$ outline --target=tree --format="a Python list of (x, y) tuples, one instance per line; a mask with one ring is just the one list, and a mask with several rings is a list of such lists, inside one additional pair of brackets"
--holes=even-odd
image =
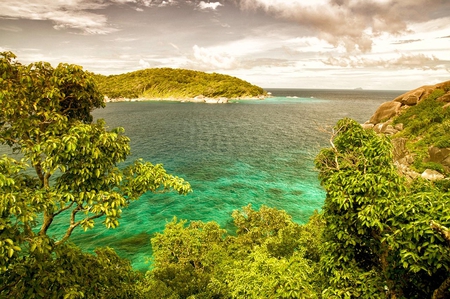
[[(287, 212), (263, 206), (257, 212), (248, 205), (241, 210), (233, 212), (234, 223), (237, 231), (229, 234), (215, 222), (204, 223), (199, 221), (188, 222), (175, 219), (166, 225), (164, 232), (155, 236), (152, 240), (154, 261), (153, 268), (147, 277), (144, 286), (144, 292), (150, 298), (317, 298), (318, 289), (314, 287), (317, 262), (306, 257), (314, 256), (317, 251), (314, 245), (301, 247), (301, 244), (308, 242), (313, 227), (307, 228), (293, 222)], [(321, 222), (314, 218), (314, 225)]]
[(316, 164), (322, 184), (327, 192), (323, 213), (326, 226), (324, 230), (321, 263), (325, 285), (324, 298), (344, 297), (349, 298), (431, 298), (433, 292), (446, 282), (449, 275), (449, 249), (444, 239), (429, 226), (431, 219), (448, 226), (450, 210), (449, 206), (450, 198), (448, 192), (443, 192), (428, 182), (417, 180), (409, 184), (400, 176), (393, 162), (392, 153), (392, 145), (386, 135), (379, 136), (371, 130), (365, 130), (355, 121), (348, 119), (341, 119), (335, 127), (330, 142), (331, 148), (322, 150), (316, 159)]
[[(90, 73), (75, 65), (60, 64), (54, 69), (50, 64), (40, 62), (24, 66), (15, 60), (15, 55), (10, 52), (2, 52), (0, 58), (0, 142), (7, 145), (22, 156), (20, 161), (4, 155), (0, 160), (0, 279), (10, 288), (3, 288), (1, 294), (7, 294), (24, 280), (31, 280), (33, 274), (21, 267), (31, 261), (37, 264), (53, 258), (55, 252), (66, 243), (75, 228), (80, 227), (86, 230), (94, 226), (95, 220), (102, 218), (105, 226), (111, 229), (118, 226), (122, 209), (148, 191), (156, 192), (174, 189), (181, 194), (191, 192), (190, 185), (182, 179), (166, 173), (163, 167), (139, 160), (121, 170), (117, 165), (125, 160), (130, 151), (129, 140), (120, 128), (107, 131), (103, 119), (93, 123), (92, 110), (104, 106), (103, 98)], [(48, 230), (55, 221), (67, 224), (66, 234), (56, 239), (48, 237)]]
[(172, 296), (178, 296), (181, 298), (187, 298), (192, 295), (198, 298), (223, 298), (220, 288), (211, 288), (211, 282), (218, 278), (214, 278), (221, 272), (221, 265), (225, 264), (229, 258), (227, 253), (225, 239), (226, 231), (213, 221), (205, 223), (200, 221), (194, 221), (187, 224), (186, 220), (178, 221), (175, 217), (173, 221), (167, 224), (162, 234), (158, 234), (152, 239), (152, 243), (154, 263), (150, 281), (154, 282), (149, 284), (154, 287), (150, 293), (157, 296), (152, 298), (160, 298), (162, 294), (158, 294), (158, 290), (162, 289), (169, 290)]

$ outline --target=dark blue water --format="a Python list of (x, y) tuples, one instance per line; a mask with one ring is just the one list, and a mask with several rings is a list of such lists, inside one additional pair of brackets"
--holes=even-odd
[(156, 232), (161, 232), (165, 224), (175, 216), (180, 219), (209, 221), (213, 220), (225, 227), (230, 227), (232, 211), (250, 203), (256, 208), (263, 204), (268, 206), (286, 210), (296, 222), (305, 223), (316, 208), (320, 210), (325, 194), (319, 184), (313, 162), (320, 148), (327, 146), (329, 135), (325, 132), (342, 117), (350, 117), (360, 122), (365, 122), (382, 102), (391, 100), (403, 92), (399, 91), (311, 90), (272, 89), (273, 97), (263, 100), (236, 101), (229, 104), (205, 104), (170, 102), (133, 102), (109, 103), (106, 108), (94, 112), (95, 118), (104, 118), (110, 128), (122, 126), (131, 140), (132, 155), (129, 161), (139, 157), (154, 163), (162, 163), (169, 173), (182, 177), (191, 183), (194, 192), (186, 196), (174, 194), (147, 194), (123, 212), (120, 227), (114, 230), (106, 230), (99, 221), (94, 229), (87, 232), (77, 231), (71, 240), (89, 250), (99, 246), (112, 246), (121, 255), (131, 259), (135, 268), (147, 269), (146, 258), (151, 257), (150, 237)]

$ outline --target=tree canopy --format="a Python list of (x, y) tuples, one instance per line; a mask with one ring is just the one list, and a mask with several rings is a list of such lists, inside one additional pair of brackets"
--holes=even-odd
[(206, 97), (215, 98), (224, 97), (228, 98), (255, 97), (265, 95), (266, 92), (261, 88), (238, 78), (226, 75), (214, 73), (211, 74), (203, 72), (183, 69), (159, 68), (152, 68), (119, 75), (112, 75), (108, 76), (96, 75), (95, 78), (101, 92), (111, 98), (118, 98), (122, 97), (127, 98), (192, 98), (202, 95)]
[[(182, 179), (167, 173), (162, 166), (139, 160), (122, 164), (130, 153), (129, 141), (122, 128), (107, 130), (104, 120), (93, 121), (91, 111), (105, 104), (92, 74), (75, 65), (61, 64), (54, 68), (46, 63), (20, 64), (10, 52), (0, 53), (0, 144), (8, 146), (20, 156), (3, 155), (0, 160), (0, 298), (307, 298), (428, 298), (437, 299), (450, 298), (450, 195), (447, 182), (430, 182), (420, 178), (408, 180), (401, 176), (393, 160), (393, 148), (390, 138), (365, 129), (352, 119), (339, 120), (330, 133), (330, 147), (321, 150), (315, 160), (320, 181), (327, 193), (322, 210), (313, 214), (307, 224), (296, 224), (285, 211), (261, 205), (257, 211), (250, 204), (231, 214), (233, 226), (227, 231), (216, 223), (174, 219), (152, 238), (152, 266), (146, 274), (135, 271), (127, 260), (120, 258), (112, 248), (99, 248), (93, 253), (84, 252), (69, 239), (76, 228), (91, 229), (99, 219), (108, 228), (118, 227), (122, 210), (146, 192), (175, 191), (183, 195), (191, 191), (190, 185)], [(404, 114), (401, 119), (411, 134), (417, 131), (426, 140), (446, 142), (439, 134), (428, 133), (417, 124), (416, 118), (425, 115), (436, 117), (428, 124), (444, 133), (448, 116), (441, 106), (425, 101), (423, 106)], [(59, 236), (49, 236), (49, 229), (56, 223), (66, 225), (65, 233)]]
[[(189, 184), (182, 179), (166, 173), (162, 166), (139, 160), (122, 169), (117, 165), (125, 160), (130, 151), (129, 140), (123, 133), (123, 129), (119, 128), (107, 131), (103, 120), (92, 122), (91, 110), (104, 106), (103, 97), (99, 91), (91, 74), (74, 65), (61, 64), (54, 68), (49, 63), (35, 63), (25, 66), (16, 61), (13, 53), (5, 52), (0, 55), (0, 144), (8, 145), (22, 156), (19, 160), (4, 155), (0, 160), (0, 276), (2, 296), (12, 296), (32, 292), (36, 298), (49, 293), (55, 298), (72, 293), (72, 289), (63, 286), (68, 274), (66, 267), (69, 261), (77, 261), (76, 265), (70, 262), (73, 271), (81, 276), (84, 256), (79, 250), (71, 250), (66, 243), (75, 228), (80, 227), (86, 230), (94, 226), (95, 220), (102, 219), (107, 228), (118, 227), (122, 209), (148, 191), (175, 190), (183, 195), (191, 190)], [(56, 222), (66, 225), (66, 233), (56, 238), (48, 235), (49, 228)], [(59, 286), (50, 287), (41, 281), (53, 278), (47, 274), (54, 271), (58, 272), (51, 283)], [(102, 256), (111, 255), (109, 251), (100, 251)]]

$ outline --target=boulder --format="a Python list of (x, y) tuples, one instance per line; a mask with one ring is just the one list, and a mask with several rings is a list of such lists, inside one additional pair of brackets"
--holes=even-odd
[(398, 114), (400, 108), (402, 104), (400, 102), (392, 101), (390, 102), (386, 102), (380, 105), (380, 106), (376, 111), (369, 121), (371, 123), (375, 125), (378, 124), (383, 121), (391, 118)]
[(443, 161), (449, 157), (450, 157), (450, 148), (439, 148), (434, 146), (430, 146), (428, 150), (429, 158), (424, 161), (429, 162), (433, 162), (437, 163), (442, 164), (442, 160)]
[(374, 124), (372, 124), (367, 122), (363, 124), (360, 125), (365, 129), (368, 130), (368, 129), (372, 129), (374, 128)]
[(391, 125), (387, 125), (387, 126), (383, 133), (389, 135), (393, 135), (397, 133), (399, 131), (397, 130)]
[(424, 161), (427, 162), (434, 162), (442, 165), (443, 166), (445, 171), (450, 171), (450, 148), (440, 148), (432, 146), (428, 148), (429, 157)]
[(392, 140), (393, 150), (394, 159), (395, 161), (399, 161), (406, 157), (409, 153), (409, 152), (406, 147), (407, 139), (405, 138), (396, 138)]
[(441, 180), (445, 178), (445, 176), (439, 172), (434, 170), (428, 169), (426, 169), (421, 175), (421, 177), (428, 180), (433, 181)]
[(450, 103), (450, 92), (447, 92), (447, 93), (437, 99), (437, 101), (446, 102), (446, 103)]
[(404, 127), (403, 123), (399, 123), (398, 125), (397, 123), (394, 127), (397, 131), (401, 131), (405, 128)]
[(406, 105), (411, 106), (415, 105), (420, 101), (421, 97), (424, 93), (426, 88), (422, 87), (408, 92), (394, 99), (395, 102), (399, 102), (403, 105)]
[(210, 104), (214, 104), (218, 103), (218, 99), (210, 98), (205, 98), (204, 102)]

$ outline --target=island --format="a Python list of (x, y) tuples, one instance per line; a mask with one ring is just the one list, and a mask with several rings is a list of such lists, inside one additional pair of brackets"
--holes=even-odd
[(105, 102), (130, 101), (167, 100), (185, 102), (227, 103), (229, 99), (263, 99), (269, 94), (262, 88), (240, 79), (232, 76), (221, 74), (182, 69), (162, 68), (151, 68), (123, 74), (106, 76), (102, 75), (95, 75), (95, 79), (100, 91), (105, 95)]

